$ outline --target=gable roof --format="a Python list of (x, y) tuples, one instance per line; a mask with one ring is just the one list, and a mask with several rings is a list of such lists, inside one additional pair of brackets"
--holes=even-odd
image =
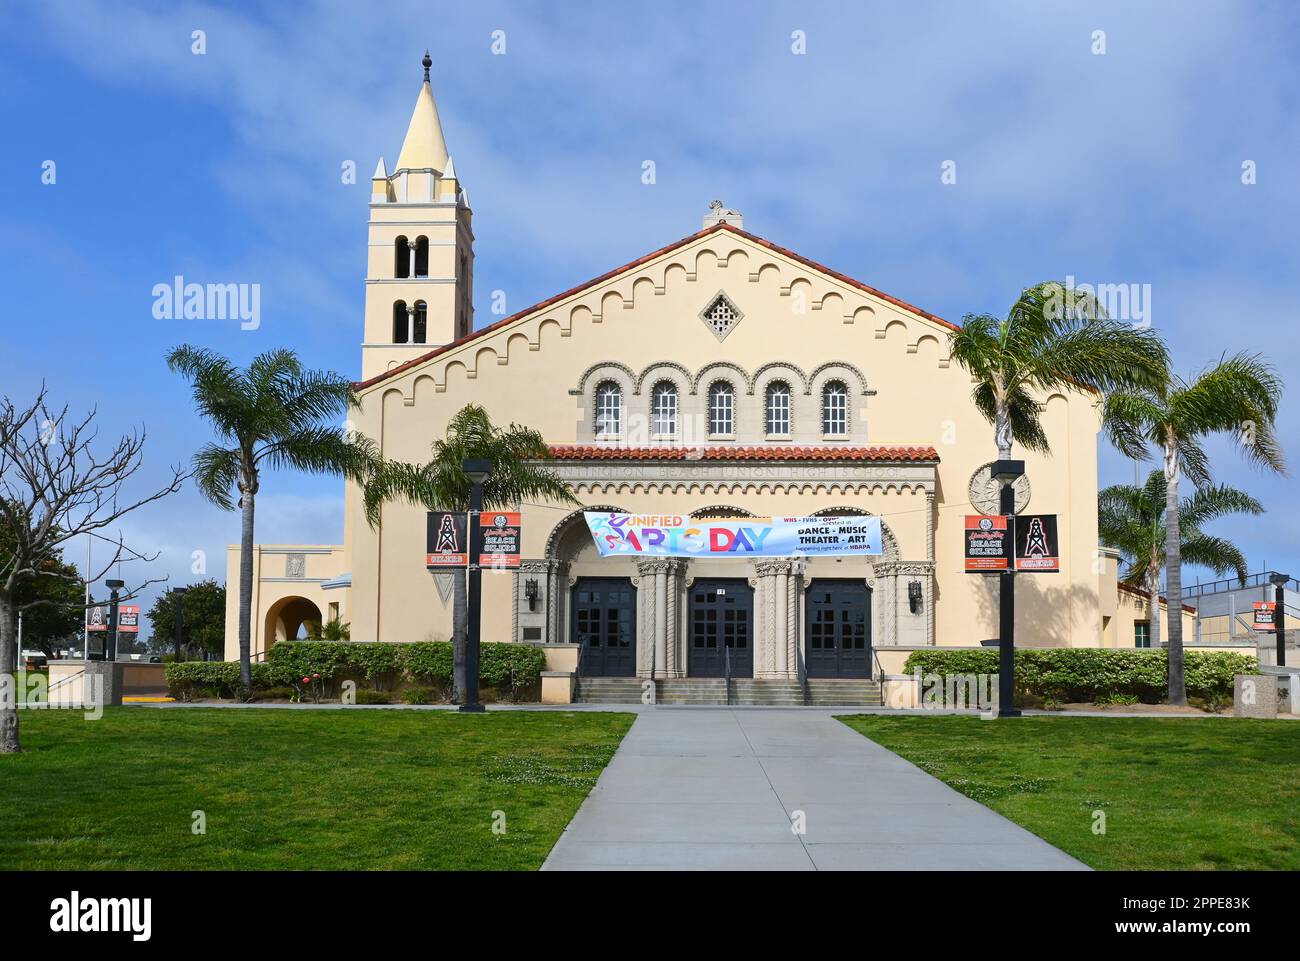
[(504, 318), (458, 339), (442, 345), (371, 378), (354, 383), (354, 389), (360, 391), (407, 371), (433, 358), (491, 333), (550, 306), (711, 234), (723, 231), (734, 233), (753, 243), (910, 312), (954, 330), (961, 328), (938, 316), (841, 273), (726, 222), (713, 225)]

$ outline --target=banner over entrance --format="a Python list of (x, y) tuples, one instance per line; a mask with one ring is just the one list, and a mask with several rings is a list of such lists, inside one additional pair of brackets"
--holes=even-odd
[(707, 520), (676, 514), (640, 514), (583, 512), (601, 556), (632, 555), (690, 557), (770, 557), (852, 555), (877, 555), (883, 553), (881, 519), (867, 516), (742, 518)]

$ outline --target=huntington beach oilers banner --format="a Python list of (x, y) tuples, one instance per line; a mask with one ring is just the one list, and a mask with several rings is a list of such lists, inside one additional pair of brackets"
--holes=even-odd
[(583, 512), (601, 556), (634, 555), (688, 557), (777, 557), (843, 555), (877, 555), (882, 553), (882, 532), (880, 518), (864, 516), (697, 519), (685, 515)]

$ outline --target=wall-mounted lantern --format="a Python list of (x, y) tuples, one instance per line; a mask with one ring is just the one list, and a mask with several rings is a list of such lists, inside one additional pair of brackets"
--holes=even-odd
[(536, 609), (536, 605), (539, 598), (539, 585), (536, 578), (528, 578), (525, 583), (525, 589), (524, 593), (528, 604), (528, 609), (531, 613)]
[(922, 583), (918, 580), (911, 580), (908, 585), (908, 595), (909, 609), (912, 614), (918, 614), (922, 612), (923, 608), (923, 600)]

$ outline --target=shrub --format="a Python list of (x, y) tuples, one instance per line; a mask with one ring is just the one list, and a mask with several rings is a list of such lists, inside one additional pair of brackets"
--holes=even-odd
[(392, 703), (391, 695), (386, 692), (362, 689), (355, 691), (355, 703), (359, 705), (388, 704)]
[[(292, 686), (300, 697), (318, 700), (349, 675), (365, 678), (379, 688), (404, 678), (430, 690), (431, 701), (443, 700), (452, 679), (452, 645), (445, 641), (409, 643), (371, 643), (312, 641), (283, 641), (272, 647), (266, 661), (252, 664), (253, 691), (245, 696), (254, 697), (269, 688)], [(517, 700), (524, 691), (538, 687), (546, 656), (541, 648), (527, 645), (495, 642), (482, 644), (480, 660), (481, 685), (510, 692)], [(185, 699), (203, 696), (206, 689), (218, 690), (222, 697), (239, 697), (239, 662), (183, 662), (165, 667), (172, 696)]]
[(1094, 703), (1100, 706), (1117, 706), (1130, 705), (1139, 703), (1137, 696), (1132, 694), (1125, 694), (1109, 693), (1107, 694), (1101, 694), (1096, 697)]
[[(1167, 652), (1163, 650), (1054, 648), (1016, 650), (1017, 693), (1065, 703), (1094, 702), (1107, 697), (1126, 697), (1134, 699), (1122, 703), (1157, 703), (1167, 698)], [(1186, 685), (1189, 696), (1232, 699), (1234, 674), (1258, 671), (1256, 657), (1228, 651), (1218, 652), (1185, 652)], [(911, 653), (904, 667), (906, 673), (939, 674), (997, 674), (999, 653), (995, 648), (950, 650), (935, 648)]]
[(444, 699), (436, 689), (429, 687), (414, 687), (406, 689), (401, 695), (405, 703), (413, 705), (422, 705), (434, 703)]
[[(171, 696), (184, 700), (191, 700), (197, 697), (212, 697), (233, 698), (238, 696), (240, 684), (240, 667), (238, 662), (211, 662), (196, 661), (166, 664), (165, 670)], [(274, 686), (279, 682), (277, 673), (267, 663), (253, 663), (251, 668), (254, 690), (260, 690)]]
[(291, 686), (283, 685), (264, 688), (265, 689), (255, 690), (252, 696), (252, 700), (257, 701), (284, 700), (292, 700), (296, 697), (297, 693)]
[(299, 702), (309, 698), (312, 703), (320, 703), (325, 698), (329, 680), (318, 672), (314, 672), (290, 681), (295, 693), (294, 701)]
[[(453, 672), (453, 654), (451, 642), (442, 641), (402, 644), (398, 653), (399, 663), (405, 675), (417, 681), (436, 682), (445, 687), (451, 683)], [(495, 645), (483, 645), (484, 653), (488, 647)], [(481, 662), (485, 659), (481, 656)]]

